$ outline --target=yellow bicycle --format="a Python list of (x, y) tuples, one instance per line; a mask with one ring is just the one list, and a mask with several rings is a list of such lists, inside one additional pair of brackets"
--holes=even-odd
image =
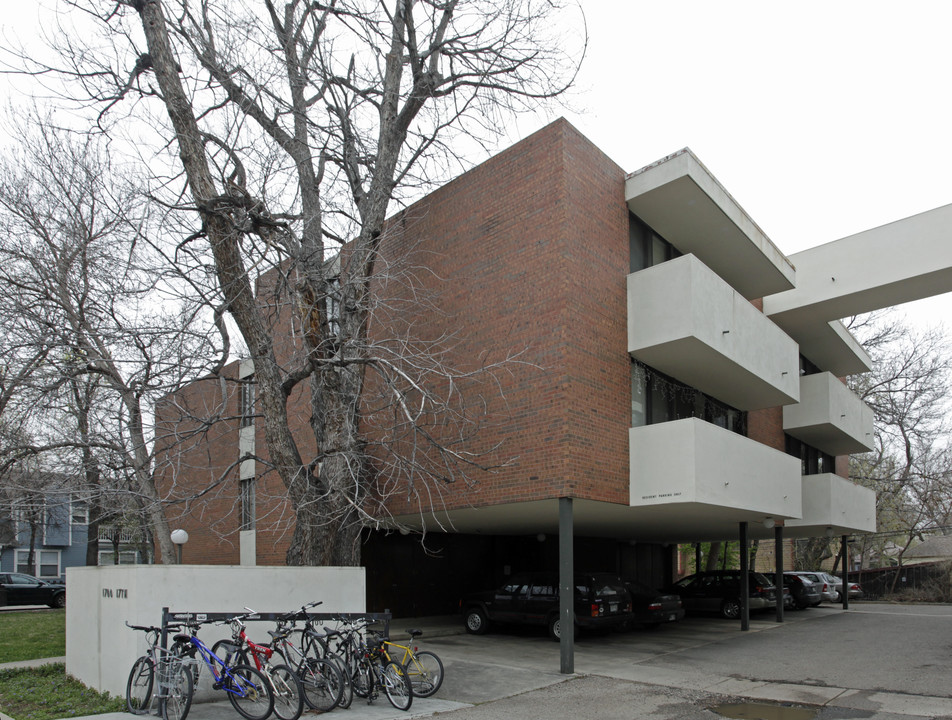
[[(401, 664), (405, 669), (412, 686), (413, 694), (418, 697), (425, 698), (432, 696), (440, 689), (443, 679), (444, 669), (441, 659), (434, 653), (427, 650), (418, 650), (417, 646), (403, 645), (393, 642), (386, 638), (381, 638), (381, 647), (387, 659)], [(408, 629), (411, 643), (416, 638), (422, 635), (422, 630), (414, 629)]]

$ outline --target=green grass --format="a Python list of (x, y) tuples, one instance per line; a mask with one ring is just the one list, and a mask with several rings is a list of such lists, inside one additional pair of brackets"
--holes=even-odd
[(65, 656), (65, 610), (44, 610), (40, 611), (6, 612), (0, 613), (0, 663), (6, 662)]
[[(64, 664), (58, 663), (32, 668), (0, 669), (0, 711), (16, 720), (49, 720), (125, 710), (124, 699), (112, 698), (89, 688), (66, 674)], [(65, 610), (0, 612), (0, 663), (51, 657), (65, 656)]]
[(125, 711), (124, 699), (111, 698), (107, 693), (100, 693), (85, 686), (81, 683), (66, 675), (64, 663), (56, 663), (33, 668), (21, 668), (0, 670), (0, 710), (16, 720), (50, 720), (111, 712)]

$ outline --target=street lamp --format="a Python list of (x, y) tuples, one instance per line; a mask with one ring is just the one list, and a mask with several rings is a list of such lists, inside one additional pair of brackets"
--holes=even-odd
[(177, 546), (178, 564), (182, 564), (183, 552), (183, 545), (188, 541), (189, 537), (188, 533), (182, 529), (176, 529), (171, 532), (170, 539)]

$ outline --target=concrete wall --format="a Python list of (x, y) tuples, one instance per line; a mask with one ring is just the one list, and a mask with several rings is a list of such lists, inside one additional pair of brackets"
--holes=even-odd
[[(66, 634), (67, 672), (91, 687), (124, 697), (126, 681), (133, 662), (146, 651), (145, 634), (125, 627), (126, 622), (135, 625), (161, 625), (163, 606), (175, 611), (219, 612), (243, 612), (246, 606), (260, 612), (286, 612), (316, 600), (324, 601), (314, 612), (365, 612), (365, 572), (363, 568), (314, 567), (152, 566), (71, 567), (67, 573), (69, 592)], [(209, 625), (202, 629), (200, 636), (207, 645), (230, 634), (227, 628)], [(266, 640), (271, 624), (262, 622), (260, 631), (250, 627), (249, 635)]]

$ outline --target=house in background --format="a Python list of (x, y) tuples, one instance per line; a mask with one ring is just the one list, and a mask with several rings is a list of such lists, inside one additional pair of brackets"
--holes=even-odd
[[(564, 120), (558, 120), (457, 178), (394, 216), (380, 242), (383, 259), (429, 270), (416, 276), (417, 287), (387, 287), (389, 316), (371, 323), (371, 340), (391, 322), (413, 324), (424, 340), (453, 336), (450, 364), (468, 369), (483, 357), (518, 356), (485, 407), (497, 421), (475, 440), (474, 449), (496, 448), (514, 461), (465, 483), (441, 487), (437, 496), (411, 490), (388, 505), (400, 528), (366, 530), (362, 552), (367, 571), (368, 609), (415, 615), (455, 612), (461, 595), (493, 586), (517, 571), (565, 567), (561, 547), (574, 546), (574, 568), (619, 573), (650, 585), (663, 585), (676, 574), (678, 544), (722, 540), (839, 536), (876, 530), (875, 493), (848, 480), (848, 455), (872, 449), (872, 411), (844, 385), (843, 377), (870, 370), (870, 359), (839, 318), (952, 290), (952, 205), (786, 257), (689, 149), (628, 174)], [(191, 537), (185, 557), (199, 563), (282, 564), (294, 517), (277, 476), (268, 469), (263, 429), (246, 406), (253, 401), (254, 362), (250, 358), (168, 397), (156, 413), (165, 438), (210, 408), (222, 419), (164, 465), (166, 487), (194, 493), (211, 486), (202, 511), (180, 521)], [(259, 302), (287, 342), (275, 350), (290, 368), (299, 365), (300, 332), (268, 274), (259, 279)], [(292, 398), (294, 422), (307, 433), (308, 400)], [(439, 311), (421, 313), (412, 301), (418, 291)], [(426, 549), (413, 532), (426, 532)]]
[[(66, 568), (87, 565), (90, 525), (88, 503), (71, 490), (69, 478), (59, 474), (47, 474), (44, 479), (45, 484), (36, 484), (34, 490), (18, 492), (19, 496), (0, 504), (0, 572), (15, 572), (34, 576), (44, 580), (65, 580)], [(143, 562), (142, 544), (136, 531), (128, 530), (118, 525), (102, 525), (98, 527), (97, 565), (132, 564)]]
[(0, 525), (6, 527), (6, 532), (0, 531), (0, 572), (14, 572), (32, 575), (45, 580), (65, 580), (66, 567), (84, 566), (86, 562), (88, 527), (88, 511), (86, 503), (75, 499), (72, 493), (67, 490), (52, 490), (34, 495), (32, 500), (11, 503), (12, 510)]

